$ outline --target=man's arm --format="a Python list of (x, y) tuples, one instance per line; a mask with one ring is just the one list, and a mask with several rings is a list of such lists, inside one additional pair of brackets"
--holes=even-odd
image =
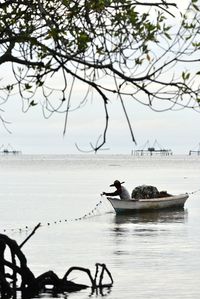
[(115, 196), (120, 195), (119, 191), (117, 190), (115, 191), (110, 193), (104, 192), (103, 191), (103, 195), (110, 196)]

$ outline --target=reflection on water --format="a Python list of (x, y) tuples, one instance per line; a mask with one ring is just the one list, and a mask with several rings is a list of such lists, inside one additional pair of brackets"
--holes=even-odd
[[(132, 215), (128, 214), (115, 215), (113, 221), (113, 225), (111, 228), (111, 235), (115, 236), (119, 242), (126, 239), (131, 237), (131, 238), (139, 236), (140, 237), (151, 238), (167, 232), (169, 231), (169, 223), (170, 227), (174, 227), (181, 223), (186, 223), (188, 218), (187, 210), (181, 209), (178, 210), (160, 211), (137, 213)], [(119, 254), (122, 254), (121, 250)]]
[[(115, 245), (113, 249), (113, 254), (118, 257), (122, 264), (122, 258), (126, 260), (128, 257), (133, 256), (139, 260), (140, 260), (142, 256), (146, 259), (150, 257), (155, 258), (159, 254), (160, 258), (163, 258), (163, 245), (167, 246), (168, 249), (176, 243), (178, 242), (178, 238), (183, 234), (185, 234), (184, 229), (184, 225), (188, 219), (188, 215), (187, 210), (178, 210), (162, 211), (139, 213), (132, 215), (115, 215), (113, 220), (113, 224), (110, 230), (110, 234), (112, 237)], [(179, 236), (177, 235), (177, 231), (179, 231)], [(140, 252), (142, 247), (142, 253)]]
[(115, 215), (115, 223), (117, 224), (132, 223), (138, 223), (136, 224), (143, 223), (186, 223), (188, 214), (187, 210), (181, 209), (178, 210), (158, 211), (145, 212), (141, 213), (136, 213), (132, 215), (128, 214)]
[[(112, 287), (108, 287), (109, 286), (105, 287), (100, 287), (95, 289), (91, 288), (90, 290), (84, 290), (81, 292), (79, 293), (84, 294), (85, 294), (86, 297), (90, 298), (97, 297), (99, 294), (102, 298), (104, 296), (108, 296), (112, 291)], [(65, 299), (69, 298), (69, 293), (62, 293), (64, 294), (58, 293), (60, 294), (50, 291), (52, 290), (46, 290), (44, 294), (44, 292), (42, 292), (37, 295), (38, 296), (31, 299), (34, 299), (39, 298), (44, 299), (42, 298), (50, 299), (54, 299), (58, 298)], [(20, 294), (18, 291), (18, 297), (16, 298), (20, 298)], [(14, 296), (11, 298), (14, 299)], [(79, 292), (75, 293), (78, 294), (78, 293)]]

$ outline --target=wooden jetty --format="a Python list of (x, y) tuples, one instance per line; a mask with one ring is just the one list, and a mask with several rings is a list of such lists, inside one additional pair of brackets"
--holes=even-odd
[(5, 147), (3, 143), (0, 148), (0, 154), (8, 155), (9, 154), (18, 155), (16, 154), (21, 154), (22, 152), (18, 150), (16, 150), (9, 144), (6, 146)]
[(132, 155), (137, 156), (143, 156), (148, 155), (150, 156), (155, 155), (168, 156), (173, 154), (172, 150), (170, 149), (166, 149), (159, 145), (159, 144), (156, 139), (151, 147), (148, 139), (147, 141), (141, 149), (139, 149), (132, 151)]

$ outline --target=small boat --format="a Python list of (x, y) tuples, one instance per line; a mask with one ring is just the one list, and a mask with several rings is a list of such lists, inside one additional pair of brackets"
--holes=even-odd
[(175, 195), (159, 198), (144, 199), (134, 200), (136, 199), (128, 200), (122, 200), (118, 198), (108, 197), (107, 198), (111, 204), (117, 214), (124, 213), (133, 213), (137, 212), (154, 210), (175, 209), (183, 209), (185, 203), (189, 196), (186, 192), (185, 194)]

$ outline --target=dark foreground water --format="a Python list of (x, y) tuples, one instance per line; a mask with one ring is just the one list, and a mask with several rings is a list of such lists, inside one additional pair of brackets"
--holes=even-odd
[[(143, 184), (150, 184), (155, 186), (160, 190), (166, 190), (170, 193), (176, 194), (194, 191), (200, 189), (200, 158), (184, 156), (135, 158), (130, 156), (39, 156), (27, 156), (0, 157), (0, 233), (5, 233), (20, 244), (36, 224), (41, 222), (42, 226), (30, 240), (24, 245), (23, 249), (28, 261), (28, 265), (36, 276), (48, 270), (54, 270), (61, 278), (70, 266), (80, 266), (88, 268), (94, 273), (96, 262), (105, 263), (112, 274), (114, 280), (114, 284), (111, 290), (105, 290), (104, 294), (110, 299), (148, 299), (162, 298), (171, 299), (200, 299), (200, 287), (199, 283), (200, 271), (200, 192), (196, 192), (190, 195), (183, 211), (148, 213), (132, 216), (116, 216), (107, 200), (100, 196), (100, 192), (111, 190), (109, 186), (115, 179), (124, 180), (127, 188), (131, 191), (134, 187)], [(59, 295), (59, 298), (80, 299), (98, 296), (91, 293), (90, 288), (80, 292), (69, 294)], [(76, 282), (90, 282), (76, 272), (70, 277)], [(43, 298), (55, 298), (44, 294)]]

